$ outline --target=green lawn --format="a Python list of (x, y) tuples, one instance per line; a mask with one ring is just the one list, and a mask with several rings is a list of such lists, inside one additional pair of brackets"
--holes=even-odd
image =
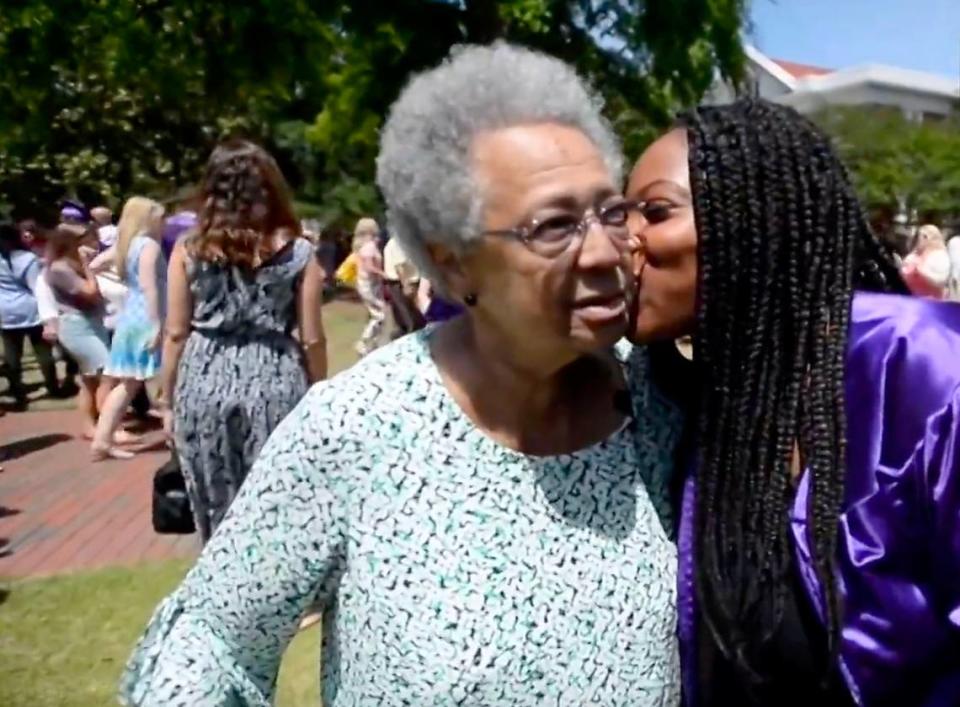
[[(0, 705), (7, 707), (85, 707), (114, 704), (119, 675), (130, 651), (157, 603), (176, 586), (189, 567), (189, 562), (179, 561), (147, 565), (135, 568), (120, 568), (3, 585), (2, 592), (10, 592), (0, 606)], [(319, 627), (314, 627), (297, 635), (284, 658), (279, 683), (277, 704), (284, 707), (319, 704)]]
[[(175, 587), (189, 568), (189, 562), (178, 561), (84, 573), (46, 579), (0, 583), (0, 704), (4, 707), (85, 707), (114, 704), (119, 676), (135, 642), (159, 601)], [(298, 634), (285, 656), (281, 668), (277, 698), (279, 707), (296, 707), (319, 704), (319, 627)], [(329, 342), (330, 368), (332, 373), (351, 365), (356, 359), (352, 347), (366, 318), (362, 307), (353, 303), (335, 302), (325, 307), (325, 323)]]

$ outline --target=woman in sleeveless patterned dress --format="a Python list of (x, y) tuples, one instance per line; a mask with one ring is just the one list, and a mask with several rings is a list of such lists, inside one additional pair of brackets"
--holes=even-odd
[(162, 385), (169, 396), (164, 422), (174, 439), (200, 535), (205, 543), (221, 521), (268, 436), (305, 393), (309, 383), (326, 377), (326, 357), (321, 308), (324, 274), (311, 244), (301, 236), (284, 180), (274, 160), (261, 148), (244, 141), (234, 141), (217, 148), (210, 159), (204, 185), (205, 204), (197, 231), (177, 244), (171, 257), (169, 312)]

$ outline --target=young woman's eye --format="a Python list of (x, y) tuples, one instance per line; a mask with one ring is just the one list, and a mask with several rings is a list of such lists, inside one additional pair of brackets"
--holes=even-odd
[(652, 224), (660, 223), (670, 218), (674, 207), (670, 204), (665, 202), (657, 202), (647, 204), (642, 208), (642, 213), (646, 221)]

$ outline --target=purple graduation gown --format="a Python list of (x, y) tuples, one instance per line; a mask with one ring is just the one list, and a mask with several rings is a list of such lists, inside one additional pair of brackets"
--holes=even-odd
[[(838, 550), (839, 586), (844, 608), (840, 654), (841, 672), (857, 705), (887, 704), (896, 695), (900, 704), (922, 707), (960, 706), (960, 304), (889, 295), (858, 293), (854, 298), (847, 355), (845, 388), (848, 432), (848, 468)], [(693, 581), (693, 524), (695, 485), (693, 475), (685, 482), (678, 540), (680, 561), (678, 607), (686, 705), (697, 704), (695, 629), (697, 618)], [(802, 477), (790, 518), (798, 567), (811, 602), (823, 618), (823, 593), (811, 561), (807, 520), (810, 479)]]

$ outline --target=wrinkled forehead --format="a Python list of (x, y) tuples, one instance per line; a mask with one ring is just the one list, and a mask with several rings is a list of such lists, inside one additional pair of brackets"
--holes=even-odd
[(569, 126), (553, 123), (539, 123), (484, 131), (477, 134), (471, 145), (471, 158), (473, 171), (488, 208), (524, 209), (543, 203), (568, 203), (572, 205), (587, 205), (616, 191), (617, 187), (599, 149), (582, 131)]

